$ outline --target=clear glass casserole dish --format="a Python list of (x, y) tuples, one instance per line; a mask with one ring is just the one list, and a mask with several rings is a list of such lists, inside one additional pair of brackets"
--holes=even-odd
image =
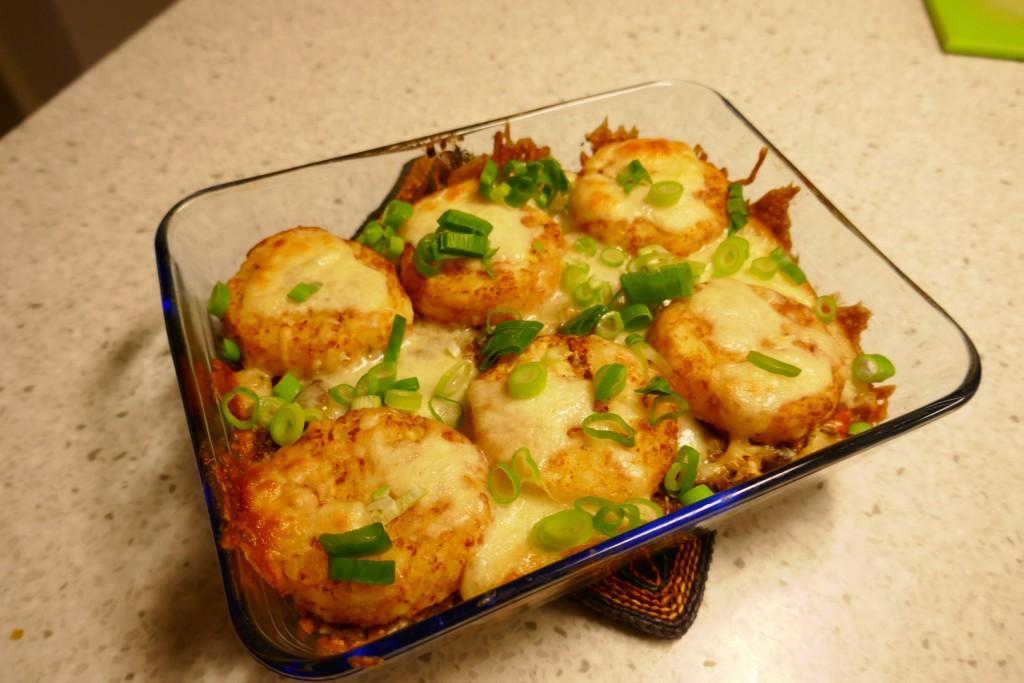
[(802, 189), (790, 207), (793, 243), (810, 281), (824, 291), (839, 291), (846, 303), (862, 301), (875, 313), (863, 338), (864, 349), (884, 350), (899, 370), (887, 420), (878, 426), (593, 547), (345, 653), (326, 656), (316, 654), (315, 637), (300, 630), (294, 606), (263, 583), (237, 553), (217, 547), (231, 618), (241, 641), (261, 663), (278, 673), (307, 680), (346, 676), (400, 656), (470, 624), (548, 601), (596, 578), (641, 553), (663, 547), (686, 532), (708, 524), (798, 480), (929, 421), (967, 402), (976, 390), (982, 374), (977, 350), (958, 325), (876, 248), (722, 96), (702, 86), (685, 82), (659, 81), (568, 102), (393, 145), (208, 188), (181, 200), (163, 218), (156, 236), (156, 256), (166, 326), (215, 539), (220, 538), (219, 494), (211, 467), (215, 457), (229, 447), (229, 433), (214, 396), (209, 370), (214, 355), (214, 334), (205, 304), (212, 285), (235, 271), (252, 244), (273, 233), (296, 225), (319, 226), (345, 237), (352, 236), (381, 205), (405, 165), (432, 143), (457, 137), (461, 147), (478, 153), (489, 150), (493, 133), (510, 122), (515, 137), (528, 136), (551, 147), (553, 156), (570, 163), (578, 157), (585, 134), (607, 117), (611, 125), (636, 125), (644, 136), (674, 138), (701, 144), (715, 163), (736, 170), (749, 168), (762, 146), (770, 150), (749, 196), (791, 183)]

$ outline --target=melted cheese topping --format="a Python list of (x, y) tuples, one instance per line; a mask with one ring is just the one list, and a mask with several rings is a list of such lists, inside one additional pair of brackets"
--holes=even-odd
[[(800, 368), (802, 373), (795, 377), (787, 377), (765, 371), (745, 360), (718, 365), (713, 372), (712, 381), (729, 387), (740, 401), (766, 416), (786, 403), (826, 390), (833, 382), (832, 359), (842, 359), (842, 350), (828, 331), (814, 327), (798, 327), (789, 321), (750, 287), (729, 279), (715, 279), (703, 286), (690, 300), (690, 310), (711, 324), (711, 340), (721, 348), (745, 356), (752, 349)], [(820, 351), (815, 354), (804, 346), (809, 344)]]
[[(255, 272), (246, 285), (245, 295), (247, 304), (254, 310), (269, 316), (278, 316), (286, 313), (348, 310), (362, 312), (371, 312), (389, 307), (387, 278), (384, 274), (364, 264), (357, 259), (350, 244), (332, 235), (326, 233), (299, 242), (291, 240), (275, 252), (265, 267)], [(322, 287), (303, 302), (292, 301), (287, 295), (297, 284), (320, 282)]]
[[(523, 219), (531, 209), (521, 209), (510, 207), (503, 203), (489, 201), (480, 197), (477, 191), (477, 180), (464, 182), (425, 198), (416, 203), (413, 213), (400, 228), (399, 234), (414, 246), (425, 235), (436, 231), (438, 218), (447, 210), (453, 209), (472, 214), (489, 222), (494, 227), (488, 237), (490, 249), (498, 249), (492, 259), (492, 263), (520, 263), (527, 260), (533, 242), (542, 232), (542, 227), (528, 227), (523, 224)], [(481, 266), (478, 259), (466, 259), (467, 264)]]

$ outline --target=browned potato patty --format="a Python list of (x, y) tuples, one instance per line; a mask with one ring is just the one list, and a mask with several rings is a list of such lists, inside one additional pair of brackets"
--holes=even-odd
[[(657, 314), (648, 339), (674, 370), (673, 385), (689, 402), (693, 415), (735, 436), (771, 444), (797, 441), (834, 411), (843, 385), (842, 368), (849, 350), (816, 319), (811, 309), (770, 289), (730, 279), (713, 279), (698, 286), (692, 297), (674, 302)], [(799, 368), (800, 373), (793, 378), (765, 370), (746, 360), (752, 350)]]
[[(468, 325), (478, 327), (484, 324), (488, 311), (500, 306), (513, 308), (528, 315), (553, 293), (559, 282), (563, 260), (560, 228), (545, 212), (527, 205), (517, 208), (480, 198), (477, 191), (478, 181), (470, 179), (421, 199), (415, 204), (412, 216), (403, 224), (400, 233), (409, 242), (401, 258), (400, 267), (401, 278), (417, 312), (425, 318), (443, 323)], [(429, 278), (422, 277), (413, 264), (413, 248), (422, 236), (436, 230), (438, 217), (449, 209), (457, 209), (487, 220), (494, 226), (489, 238), (491, 248), (498, 248), (492, 259), (493, 278), (485, 271), (479, 259), (462, 258), (440, 262), (442, 273)]]
[[(698, 158), (690, 146), (681, 142), (662, 139), (632, 139), (604, 145), (584, 165), (573, 186), (570, 196), (570, 212), (575, 225), (606, 243), (619, 246), (633, 252), (645, 245), (659, 244), (678, 256), (688, 256), (724, 232), (727, 222), (725, 208), (729, 182), (721, 170)], [(683, 196), (673, 206), (658, 208), (644, 201), (650, 186), (642, 183), (627, 194), (616, 178), (634, 159), (642, 164), (654, 182), (675, 181), (683, 185)]]
[[(412, 322), (412, 307), (390, 263), (383, 256), (360, 244), (343, 239), (317, 227), (297, 227), (268, 237), (251, 249), (238, 272), (229, 282), (231, 300), (224, 318), (225, 336), (238, 342), (246, 367), (259, 367), (273, 375), (281, 375), (290, 370), (302, 377), (331, 372), (365, 354), (385, 349), (394, 315), (401, 314)], [(288, 294), (300, 283), (319, 283), (320, 287), (304, 301), (294, 301)]]
[[(297, 605), (332, 623), (379, 625), (409, 616), (445, 598), (457, 589), (463, 570), (491, 519), (490, 500), (486, 490), (487, 464), (485, 456), (464, 435), (435, 421), (390, 408), (351, 411), (338, 420), (313, 423), (300, 440), (250, 467), (229, 487), (229, 530), (248, 561), (268, 584), (283, 595), (291, 595)], [(327, 556), (317, 540), (320, 534), (345, 532), (374, 522), (368, 510), (374, 490), (385, 484), (396, 498), (417, 486), (424, 492), (419, 500), (385, 526), (394, 547), (369, 559), (395, 561), (397, 578), (392, 585), (370, 585), (329, 579)]]

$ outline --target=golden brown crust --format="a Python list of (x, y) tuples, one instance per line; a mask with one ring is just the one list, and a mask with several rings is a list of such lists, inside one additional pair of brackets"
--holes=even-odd
[[(614, 131), (610, 128), (607, 116), (601, 124), (585, 136), (591, 147), (591, 154), (596, 154), (599, 149), (608, 144), (637, 138), (640, 135), (638, 129), (634, 126), (627, 130), (623, 125), (619, 125)], [(580, 158), (581, 166), (585, 165), (590, 156), (581, 151)]]
[(758, 220), (768, 229), (787, 251), (792, 250), (792, 244), (790, 232), (791, 224), (789, 213), (789, 205), (799, 191), (799, 187), (791, 184), (785, 187), (769, 190), (749, 207), (750, 215)]

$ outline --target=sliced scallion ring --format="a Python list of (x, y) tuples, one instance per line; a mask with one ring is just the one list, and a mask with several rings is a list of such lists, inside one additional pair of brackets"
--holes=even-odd
[(595, 397), (598, 401), (606, 402), (621, 392), (626, 386), (628, 374), (624, 364), (620, 363), (613, 363), (605, 365), (598, 369), (593, 378)]
[(636, 506), (639, 511), (645, 509), (650, 510), (651, 516), (649, 520), (640, 519), (640, 523), (644, 523), (662, 517), (665, 513), (661, 506), (660, 506), (652, 500), (644, 498), (630, 498), (625, 501), (626, 504), (630, 504)]
[(298, 440), (302, 435), (305, 425), (306, 417), (303, 408), (295, 403), (288, 402), (281, 405), (276, 411), (270, 422), (268, 430), (273, 441), (280, 446), (287, 446)]
[(288, 402), (294, 401), (302, 389), (302, 383), (289, 371), (273, 386), (273, 393)]
[(541, 473), (539, 467), (533, 458), (528, 448), (522, 447), (514, 452), (510, 461), (510, 465), (513, 471), (519, 476), (521, 484), (533, 483), (547, 494), (548, 490)]
[(520, 320), (523, 316), (519, 311), (510, 307), (499, 306), (488, 311), (485, 318), (484, 330), (487, 334), (491, 334), (499, 323), (506, 320)]
[(222, 338), (220, 346), (218, 350), (218, 356), (223, 360), (229, 362), (236, 362), (240, 360), (241, 354), (238, 344), (234, 341), (228, 338)]
[(495, 502), (502, 505), (506, 505), (515, 501), (521, 495), (521, 480), (509, 463), (498, 463), (490, 471), (487, 482), (488, 490)]
[(849, 425), (847, 431), (848, 435), (856, 435), (864, 432), (872, 428), (871, 424), (867, 422), (854, 422)]
[(626, 255), (623, 249), (616, 247), (608, 247), (603, 249), (600, 255), (600, 261), (604, 264), (613, 267), (621, 266), (625, 261)]
[(521, 364), (512, 370), (509, 374), (507, 383), (509, 394), (515, 399), (528, 399), (539, 395), (545, 388), (547, 381), (547, 368), (542, 362), (534, 361)]
[(346, 407), (350, 405), (356, 396), (356, 388), (348, 384), (338, 384), (328, 390), (328, 394), (331, 399), (338, 404)]
[(554, 551), (564, 551), (587, 542), (593, 535), (594, 529), (591, 516), (576, 509), (569, 509), (560, 511), (542, 518), (531, 529), (530, 537), (533, 542), (543, 548)]
[(473, 364), (467, 360), (459, 360), (443, 373), (436, 385), (433, 392), (434, 396), (448, 399), (452, 399), (462, 394), (473, 377), (474, 369)]
[(454, 429), (458, 429), (461, 423), (464, 410), (462, 404), (456, 400), (435, 395), (429, 399), (428, 404), (429, 411), (434, 418), (440, 422)]
[[(226, 421), (237, 429), (244, 430), (251, 429), (257, 422), (256, 410), (260, 399), (258, 395), (252, 390), (246, 387), (238, 386), (225, 393), (220, 403), (221, 411)], [(230, 402), (237, 395), (241, 395), (248, 399), (252, 404), (249, 418), (244, 420), (237, 418), (232, 411), (230, 407)]]
[(768, 372), (788, 377), (797, 377), (801, 372), (801, 368), (787, 363), (762, 353), (755, 351), (749, 351), (746, 360), (757, 367)]
[(382, 406), (381, 396), (374, 394), (369, 395), (361, 395), (354, 398), (351, 404), (351, 409), (354, 410), (378, 408)]
[(682, 447), (677, 451), (675, 464), (681, 464), (681, 471), (676, 476), (674, 483), (676, 486), (674, 493), (678, 496), (692, 488), (696, 479), (699, 464), (701, 456), (699, 452), (693, 447), (687, 445)]
[(645, 197), (645, 202), (650, 205), (655, 207), (662, 208), (671, 207), (678, 203), (683, 194), (683, 185), (675, 181), (661, 181), (653, 183)]
[(579, 285), (587, 281), (589, 277), (589, 266), (585, 263), (572, 263), (566, 266), (563, 270), (561, 278), (562, 287), (567, 291), (571, 292)]
[(584, 254), (585, 256), (592, 257), (596, 255), (598, 247), (598, 242), (593, 237), (583, 236), (575, 240), (574, 245), (574, 249), (578, 252)]
[(618, 414), (609, 412), (592, 413), (582, 421), (583, 432), (592, 438), (610, 440), (627, 447), (634, 447), (636, 430), (631, 426)]
[(332, 580), (377, 585), (389, 585), (395, 582), (395, 562), (391, 560), (372, 560), (343, 557), (330, 557), (329, 562), (329, 575)]
[(213, 288), (207, 304), (207, 309), (210, 314), (218, 318), (223, 317), (230, 302), (231, 292), (227, 285), (220, 281), (218, 281)]
[(265, 429), (268, 429), (271, 421), (277, 410), (286, 402), (278, 396), (264, 396), (260, 398), (255, 410), (256, 420), (257, 424)]
[[(687, 401), (682, 396), (675, 392), (657, 395), (652, 402), (648, 415), (648, 423), (652, 426), (656, 425), (666, 420), (676, 418), (685, 415), (689, 410), (689, 406)], [(667, 410), (661, 410), (664, 405), (668, 405), (674, 407)]]
[(714, 493), (710, 488), (702, 484), (691, 488), (680, 496), (680, 500), (684, 506), (688, 506), (712, 496)]
[(795, 285), (802, 285), (806, 280), (806, 275), (789, 255), (780, 247), (773, 250), (770, 255), (777, 265), (779, 270)]
[(653, 316), (648, 306), (641, 303), (635, 303), (628, 306), (622, 310), (621, 314), (624, 330), (628, 332), (632, 332), (643, 329), (651, 325), (653, 320)]
[(608, 311), (598, 321), (595, 327), (594, 331), (597, 335), (609, 340), (614, 340), (624, 330), (624, 324), (621, 315), (618, 311)]
[(863, 382), (874, 383), (883, 381), (892, 377), (895, 373), (895, 366), (888, 358), (880, 354), (860, 354), (854, 360), (852, 366), (852, 371), (855, 377)]
[(827, 295), (816, 298), (813, 310), (816, 316), (823, 324), (828, 324), (835, 320), (837, 316), (838, 307), (835, 297), (831, 295)]
[(584, 496), (574, 500), (574, 508), (590, 516), (592, 516), (603, 507), (611, 504), (614, 502), (602, 497), (594, 496)]
[(329, 556), (348, 557), (361, 557), (378, 554), (386, 551), (392, 547), (392, 542), (383, 525), (380, 522), (376, 522), (347, 532), (334, 534), (321, 534), (318, 538), (320, 545)]
[(419, 392), (393, 388), (387, 390), (384, 395), (384, 405), (393, 408), (410, 412), (414, 412), (418, 411), (422, 403), (422, 396)]
[(599, 302), (599, 286), (590, 281), (585, 281), (575, 286), (571, 293), (572, 300), (577, 306), (586, 307)]
[[(639, 524), (640, 518), (639, 510), (635, 505), (627, 503), (612, 503), (601, 508), (593, 517), (593, 526), (599, 532), (610, 537), (620, 533)], [(626, 526), (622, 526), (625, 520)]]
[(771, 280), (778, 270), (778, 266), (776, 262), (769, 257), (759, 257), (752, 260), (748, 269), (752, 275), (762, 280)]
[(734, 235), (725, 239), (716, 249), (712, 257), (712, 277), (725, 277), (730, 276), (738, 272), (749, 256), (749, 242), (741, 237)]

